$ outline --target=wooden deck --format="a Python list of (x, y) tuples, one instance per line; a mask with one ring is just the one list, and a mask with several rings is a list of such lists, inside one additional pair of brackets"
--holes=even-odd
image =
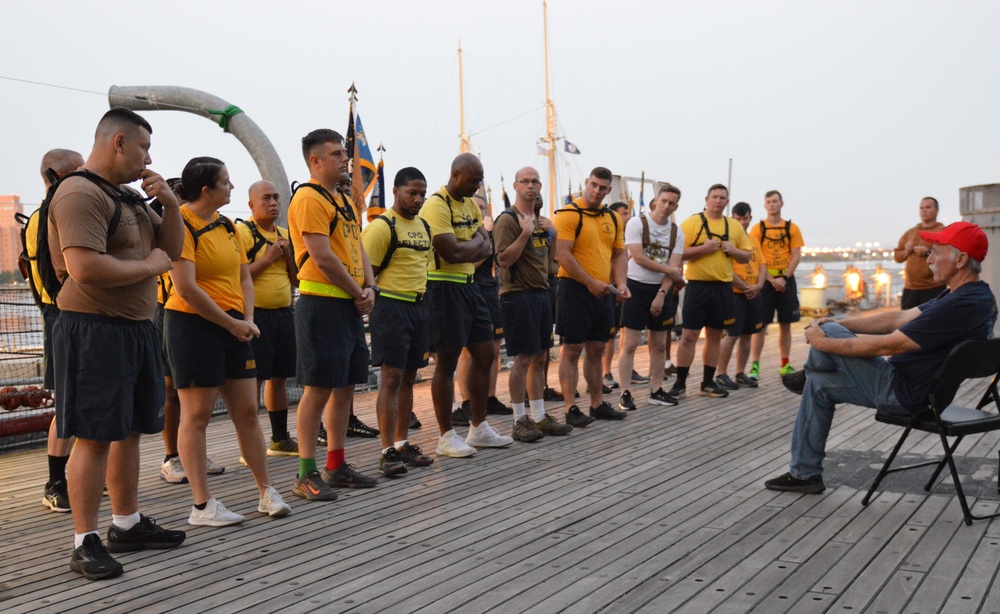
[[(738, 391), (725, 400), (690, 397), (674, 408), (645, 407), (646, 390), (635, 386), (638, 410), (619, 423), (601, 422), (565, 437), (480, 452), (472, 459), (444, 459), (366, 492), (343, 492), (336, 503), (306, 503), (289, 493), (297, 459), (270, 458), (271, 478), (294, 507), (291, 517), (273, 521), (255, 512), (256, 492), (249, 471), (239, 464), (233, 428), (226, 418), (214, 420), (209, 429), (209, 455), (228, 466), (224, 475), (209, 479), (216, 496), (249, 518), (242, 526), (218, 529), (185, 526), (190, 504), (189, 487), (165, 484), (157, 477), (163, 447), (159, 437), (144, 438), (140, 495), (142, 511), (167, 527), (188, 529), (188, 539), (179, 550), (118, 555), (127, 572), (119, 579), (90, 583), (68, 570), (73, 535), (70, 516), (47, 512), (39, 502), (47, 470), (44, 448), (0, 455), (0, 611), (203, 612), (614, 612), (1000, 612), (1000, 587), (993, 587), (1000, 564), (1000, 523), (979, 522), (967, 528), (948, 480), (925, 495), (919, 477), (889, 476), (884, 491), (865, 509), (859, 500), (899, 431), (874, 422), (871, 410), (843, 407), (835, 420), (825, 478), (829, 490), (819, 497), (765, 491), (762, 480), (786, 471), (790, 433), (798, 400), (778, 383), (775, 338), (768, 343), (762, 388)], [(997, 435), (963, 442), (960, 470), (970, 477), (977, 512), (997, 509)], [(430, 453), (436, 446), (436, 434), (426, 382), (417, 385), (418, 416), (426, 425), (411, 438)], [(366, 473), (377, 473), (378, 440), (348, 439), (347, 458)], [(917, 435), (907, 446), (908, 455), (934, 454), (937, 441)], [(374, 392), (359, 396), (356, 411), (374, 425)], [(793, 363), (801, 365), (806, 349), (797, 328)], [(979, 397), (980, 384), (964, 387), (960, 399)], [(509, 421), (494, 418), (492, 423), (509, 433)], [(501, 374), (500, 397), (506, 399), (506, 374)], [(110, 523), (110, 510), (105, 502), (101, 525)], [(645, 352), (640, 348), (637, 364), (645, 370)], [(700, 380), (700, 357), (691, 380)]]

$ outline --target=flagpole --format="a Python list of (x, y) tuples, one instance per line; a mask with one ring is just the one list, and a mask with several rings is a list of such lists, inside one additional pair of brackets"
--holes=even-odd
[[(364, 189), (360, 164), (360, 151), (359, 140), (357, 136), (357, 127), (355, 122), (356, 112), (357, 90), (353, 81), (348, 91), (350, 107), (350, 125), (354, 127), (354, 134), (352, 151), (351, 156), (351, 185), (352, 199), (359, 213), (364, 210)], [(358, 202), (359, 194), (362, 203), (359, 207)]]
[[(733, 159), (729, 157), (729, 162), (727, 184), (727, 194), (731, 195), (731, 185), (732, 175)], [(730, 205), (727, 204), (726, 211), (727, 218), (730, 214)]]
[(556, 173), (555, 164), (555, 133), (557, 124), (555, 107), (550, 97), (549, 80), (548, 46), (547, 23), (547, 3), (543, 0), (543, 20), (545, 72), (546, 116), (546, 135), (545, 140), (548, 144), (549, 182), (549, 212), (551, 217), (554, 211)]
[(464, 92), (463, 79), (462, 56), (462, 48), (459, 40), (458, 47), (459, 98), (460, 108), (460, 153), (469, 153), (471, 149), (470, 135), (465, 131), (464, 116)]

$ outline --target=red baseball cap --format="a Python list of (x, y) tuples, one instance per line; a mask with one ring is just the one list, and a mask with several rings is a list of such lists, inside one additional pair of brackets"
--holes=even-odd
[(967, 254), (970, 258), (982, 262), (988, 252), (988, 240), (986, 235), (978, 225), (962, 221), (950, 224), (939, 232), (918, 231), (919, 237), (933, 244), (950, 245)]

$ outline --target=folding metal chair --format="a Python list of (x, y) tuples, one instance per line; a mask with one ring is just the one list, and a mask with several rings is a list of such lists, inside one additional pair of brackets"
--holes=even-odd
[[(967, 526), (971, 521), (999, 517), (1000, 513), (982, 516), (976, 516), (971, 513), (953, 458), (954, 453), (963, 438), (968, 435), (1000, 430), (1000, 415), (982, 409), (991, 403), (1000, 411), (1000, 393), (997, 388), (1000, 377), (1000, 338), (983, 341), (966, 341), (959, 344), (950, 352), (931, 385), (931, 391), (936, 389), (938, 382), (945, 379), (961, 379), (993, 377), (976, 408), (963, 407), (952, 404), (945, 408), (939, 407), (933, 395), (929, 396), (928, 409), (913, 416), (904, 416), (876, 413), (876, 421), (904, 427), (902, 435), (876, 477), (862, 502), (865, 507), (886, 474), (933, 465), (937, 467), (923, 489), (929, 492), (945, 466), (949, 467)], [(907, 437), (914, 430), (939, 434), (944, 454), (942, 459), (893, 468), (891, 466)], [(953, 437), (954, 441), (949, 445), (948, 437)], [(998, 490), (1000, 490), (1000, 477), (998, 477)]]

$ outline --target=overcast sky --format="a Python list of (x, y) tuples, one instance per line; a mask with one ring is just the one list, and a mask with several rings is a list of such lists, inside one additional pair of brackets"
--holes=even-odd
[[(732, 201), (746, 200), (761, 217), (764, 191), (777, 188), (784, 194), (786, 216), (800, 225), (808, 246), (832, 246), (872, 240), (893, 244), (916, 220), (920, 197), (937, 196), (944, 221), (958, 220), (958, 188), (1000, 181), (1000, 87), (998, 83), (1000, 3), (985, 1), (705, 2), (553, 0), (549, 4), (551, 92), (559, 114), (560, 132), (583, 152), (561, 165), (557, 193), (565, 194), (567, 177), (577, 186), (593, 166), (669, 181), (682, 188), (681, 217), (700, 211), (708, 185), (727, 182), (728, 159), (733, 158)], [(291, 179), (307, 180), (299, 139), (313, 128), (347, 129), (347, 87), (356, 82), (361, 116), (373, 149), (383, 142), (388, 179), (403, 165), (421, 168), (433, 190), (444, 183), (459, 145), (457, 42), (461, 39), (464, 55), (466, 125), (498, 201), (501, 173), (509, 188), (516, 169), (534, 164), (548, 184), (545, 158), (536, 154), (536, 141), (545, 132), (542, 5), (536, 0), (385, 2), (201, 2), (137, 3), (133, 1), (44, 2), (4, 1), (4, 60), (0, 62), (2, 123), (0, 193), (17, 193), (28, 204), (43, 197), (38, 165), (43, 152), (58, 146), (89, 153), (96, 122), (108, 107), (107, 92), (111, 85), (179, 85), (207, 91), (241, 107), (271, 138)], [(227, 214), (246, 216), (245, 188), (260, 176), (237, 140), (200, 116), (163, 111), (145, 113), (154, 128), (151, 169), (175, 177), (192, 156), (211, 155), (225, 160), (237, 189)], [(43, 82), (98, 94), (26, 84), (9, 78)]]

